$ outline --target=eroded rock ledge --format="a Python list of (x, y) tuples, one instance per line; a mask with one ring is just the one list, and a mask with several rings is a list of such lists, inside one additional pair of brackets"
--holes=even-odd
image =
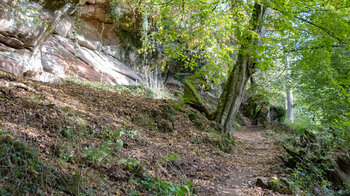
[[(138, 43), (138, 34), (133, 28), (132, 32), (122, 28), (118, 25), (114, 24), (110, 13), (109, 0), (87, 0), (83, 1), (83, 6), (75, 8), (70, 8), (66, 10), (62, 10), (62, 5), (51, 3), (57, 7), (45, 6), (45, 1), (40, 1), (34, 2), (27, 0), (21, 0), (16, 2), (7, 0), (2, 0), (0, 4), (0, 69), (17, 75), (31, 77), (38, 80), (45, 81), (55, 81), (64, 79), (68, 77), (80, 77), (92, 81), (106, 82), (110, 84), (134, 84), (141, 83), (142, 79), (131, 69), (139, 63), (139, 59), (137, 51), (140, 43)], [(127, 13), (128, 10), (125, 4), (122, 13)]]

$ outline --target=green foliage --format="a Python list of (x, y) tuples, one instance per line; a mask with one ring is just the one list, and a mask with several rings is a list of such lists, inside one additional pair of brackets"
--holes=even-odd
[(132, 139), (134, 139), (137, 134), (138, 134), (136, 130), (130, 129), (126, 129), (122, 127), (117, 130), (113, 131), (108, 127), (105, 127), (102, 131), (98, 133), (99, 134), (94, 136), (96, 137), (106, 139), (113, 139), (111, 140), (119, 139), (123, 136), (126, 135)]
[(118, 85), (114, 87), (120, 94), (124, 93), (128, 93), (137, 95), (149, 98), (155, 98), (156, 96), (155, 92), (154, 92), (149, 88), (143, 85)]
[(97, 165), (104, 164), (111, 162), (115, 160), (115, 156), (113, 156), (113, 151), (117, 148), (122, 148), (123, 146), (123, 141), (119, 139), (118, 139), (116, 143), (112, 143), (112, 141), (108, 140), (106, 141), (102, 144), (98, 146), (94, 147), (90, 147), (85, 150), (82, 154), (82, 156), (93, 163)]
[(150, 190), (153, 194), (151, 195), (162, 195), (183, 196), (188, 195), (192, 192), (193, 182), (189, 181), (183, 184), (174, 184), (168, 181), (163, 181), (157, 178), (154, 178), (150, 176), (146, 176), (145, 179), (141, 180), (140, 185), (146, 189)]
[(130, 171), (133, 175), (138, 176), (142, 176), (143, 174), (143, 167), (145, 166), (138, 161), (133, 158), (129, 158), (127, 159), (121, 159), (120, 162), (124, 164), (123, 167), (123, 169)]
[(307, 195), (316, 195), (321, 193), (319, 192), (327, 192), (331, 193), (331, 190), (341, 190), (345, 191), (347, 189), (346, 184), (347, 182), (338, 171), (332, 158), (329, 154), (329, 152), (332, 147), (329, 143), (329, 137), (324, 135), (316, 135), (309, 131), (306, 130), (298, 136), (293, 135), (285, 140), (287, 141), (281, 143), (282, 147), (286, 150), (286, 154), (283, 156), (283, 160), (288, 168), (287, 170), (290, 175), (289, 177), (285, 179), (294, 192), (298, 192)]
[(111, 10), (111, 14), (113, 18), (115, 23), (119, 23), (119, 20), (122, 14), (121, 10), (120, 6), (121, 7), (118, 0), (114, 0), (110, 1), (110, 5), (109, 3)]
[(223, 73), (227, 72), (233, 61), (230, 55), (236, 47), (232, 44), (234, 35), (233, 25), (242, 22), (234, 16), (224, 13), (227, 11), (234, 14), (236, 10), (231, 12), (229, 6), (221, 6), (219, 2), (201, 1), (196, 0), (184, 1), (173, 1), (166, 3), (160, 0), (153, 0), (140, 3), (137, 1), (130, 1), (120, 0), (119, 3), (124, 3), (136, 8), (138, 16), (142, 16), (142, 25), (141, 30), (143, 45), (141, 52), (146, 56), (152, 56), (152, 54), (160, 54), (162, 55), (157, 64), (163, 68), (169, 67), (177, 63), (189, 69), (195, 69), (199, 71), (195, 74), (198, 78), (205, 75), (209, 77), (209, 81), (218, 82), (224, 79)]
[(40, 104), (41, 102), (42, 104), (42, 100), (41, 100), (35, 96), (34, 95), (30, 95), (28, 98), (29, 100)]
[(180, 103), (176, 101), (172, 101), (172, 107), (177, 111), (184, 112), (184, 111), (182, 103)]
[(171, 154), (167, 156), (168, 155), (164, 155), (163, 158), (163, 159), (165, 162), (169, 162), (174, 161), (179, 158), (179, 155), (175, 153), (172, 152)]
[(56, 156), (58, 156), (62, 161), (67, 162), (72, 162), (72, 158), (74, 158), (75, 154), (75, 153), (71, 146), (63, 144), (57, 148), (60, 148), (55, 152)]
[(132, 139), (134, 139), (137, 134), (136, 130), (121, 128), (113, 132), (110, 128), (106, 127), (99, 134), (94, 136), (96, 137), (104, 139), (103, 143), (97, 146), (92, 146), (84, 150), (82, 154), (82, 157), (93, 163), (97, 165), (104, 164), (106, 164), (117, 160), (116, 150), (118, 149), (122, 149), (124, 145), (122, 138), (125, 134), (126, 135)]
[(117, 135), (121, 136), (125, 134), (127, 134), (131, 139), (135, 139), (133, 138), (137, 135), (137, 131), (136, 130), (128, 129), (120, 128), (119, 130), (119, 134)]
[[(348, 82), (350, 65), (346, 62), (349, 62), (349, 52), (345, 49), (322, 49), (318, 50), (315, 50), (304, 55), (304, 57), (302, 61), (296, 65), (293, 76), (300, 82), (300, 88), (297, 90), (300, 95), (300, 101), (305, 109), (312, 114), (313, 118), (321, 124), (326, 126), (330, 126), (342, 128), (346, 127), (350, 116), (349, 112), (350, 99), (348, 90), (350, 86), (349, 82)], [(317, 63), (312, 60), (317, 57)]]
[(51, 168), (44, 164), (40, 161), (40, 157), (33, 148), (21, 142), (16, 141), (5, 131), (0, 131), (0, 175), (1, 181), (0, 195), (18, 195), (35, 194), (39, 194), (45, 191), (46, 186), (57, 187), (57, 183), (56, 181), (60, 176), (56, 173)]
[(299, 134), (301, 134), (305, 132), (305, 130), (314, 130), (316, 128), (316, 124), (310, 118), (304, 114), (300, 113), (297, 113), (296, 117), (295, 115), (295, 119), (294, 124), (288, 121), (285, 123)]

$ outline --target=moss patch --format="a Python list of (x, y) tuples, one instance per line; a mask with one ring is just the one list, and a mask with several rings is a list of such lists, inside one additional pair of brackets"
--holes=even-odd
[(223, 151), (224, 152), (229, 153), (233, 151), (234, 147), (234, 139), (231, 139), (224, 134), (220, 132), (216, 132), (215, 131), (211, 132), (205, 132), (205, 135), (204, 142), (209, 143), (213, 146)]
[(277, 192), (284, 194), (292, 194), (292, 192), (290, 188), (288, 183), (284, 180), (276, 178), (272, 178), (268, 183), (268, 187), (269, 189), (274, 191)]
[(151, 113), (146, 112), (144, 113), (142, 113), (133, 118), (132, 122), (136, 125), (152, 131), (156, 131), (158, 130), (157, 125), (155, 122), (154, 116), (153, 118), (150, 114)]
[(203, 117), (196, 111), (191, 111), (188, 115), (189, 120), (193, 123), (194, 127), (195, 127), (199, 130), (204, 131), (206, 130), (206, 128), (202, 119)]
[(201, 112), (205, 113), (208, 117), (209, 113), (204, 104), (198, 93), (195, 88), (189, 81), (185, 81), (184, 83), (185, 85), (184, 90), (184, 94), (183, 99), (184, 103), (188, 104), (192, 107), (196, 109)]
[(151, 111), (146, 111), (140, 114), (133, 118), (133, 123), (138, 126), (142, 127), (149, 130), (155, 131), (168, 132), (172, 132), (174, 129), (174, 123), (176, 119), (176, 113), (174, 109), (171, 106), (167, 105), (160, 105), (161, 111), (155, 111), (157, 110)]

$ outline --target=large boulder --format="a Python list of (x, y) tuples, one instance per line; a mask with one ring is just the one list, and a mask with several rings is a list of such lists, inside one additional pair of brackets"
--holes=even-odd
[(264, 95), (258, 94), (257, 94), (247, 98), (246, 101), (242, 102), (242, 104), (240, 108), (241, 112), (247, 117), (251, 119), (253, 125), (260, 125), (265, 123), (269, 121), (268, 117), (270, 114), (270, 121), (273, 122), (281, 122), (283, 119), (286, 113), (285, 109), (281, 107), (272, 105), (266, 100)]

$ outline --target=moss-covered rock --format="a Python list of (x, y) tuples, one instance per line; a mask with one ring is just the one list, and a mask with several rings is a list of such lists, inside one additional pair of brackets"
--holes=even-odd
[(166, 132), (172, 132), (174, 129), (173, 123), (169, 121), (164, 119), (160, 119), (158, 123), (157, 122), (157, 127), (159, 131)]
[(201, 135), (193, 133), (192, 135), (191, 133), (191, 139), (190, 137), (191, 143), (196, 144), (201, 144), (203, 141), (203, 137)]
[(205, 131), (206, 129), (206, 125), (205, 127), (204, 123), (202, 119), (202, 116), (196, 111), (191, 111), (188, 115), (189, 120), (192, 122), (193, 126), (197, 128), (198, 130)]
[(259, 177), (258, 179), (257, 177), (256, 183), (255, 185), (262, 188), (272, 190), (275, 192), (277, 192), (283, 194), (287, 194), (289, 195), (293, 193), (287, 181), (283, 179), (275, 178), (276, 177), (271, 178)]
[(172, 132), (174, 129), (174, 123), (176, 119), (176, 113), (174, 109), (171, 106), (167, 105), (161, 105), (160, 108), (161, 108), (161, 112), (157, 111), (146, 111), (140, 114), (133, 118), (132, 122), (136, 125), (152, 131)]
[(176, 119), (176, 113), (175, 111), (171, 106), (167, 105), (163, 105), (159, 106), (162, 108), (162, 117), (166, 119), (167, 120), (168, 120), (173, 123)]
[[(281, 122), (284, 117), (286, 112), (284, 108), (278, 106), (270, 105), (265, 96), (260, 94), (256, 94), (248, 98), (247, 102), (242, 103), (241, 110), (244, 115), (252, 120), (252, 124), (254, 125), (265, 124), (268, 120), (268, 115), (269, 111), (267, 110), (270, 110), (270, 119), (272, 122), (277, 121), (277, 122)], [(240, 118), (236, 120), (240, 121)]]
[(229, 153), (233, 151), (234, 147), (234, 139), (232, 138), (226, 137), (228, 136), (220, 132), (212, 131), (210, 132), (205, 132), (205, 135), (204, 142), (209, 143), (213, 146), (219, 149), (224, 152)]
[(180, 112), (185, 112), (183, 108), (183, 104), (179, 103), (180, 102), (173, 101), (172, 104), (173, 109)]
[(292, 192), (289, 186), (289, 185), (285, 180), (276, 178), (271, 178), (269, 182), (268, 181), (268, 186), (267, 188), (276, 192), (278, 192), (284, 194), (292, 194)]
[(156, 122), (155, 124), (155, 119), (149, 113), (145, 112), (146, 113), (142, 113), (133, 118), (132, 121), (135, 125), (142, 127), (148, 130), (155, 131), (159, 130), (158, 129)]
[(184, 90), (184, 94), (183, 99), (184, 103), (188, 104), (192, 107), (203, 113), (205, 113), (206, 116), (209, 116), (209, 113), (204, 104), (198, 93), (195, 88), (190, 82), (191, 81), (185, 81), (184, 83), (185, 85)]

